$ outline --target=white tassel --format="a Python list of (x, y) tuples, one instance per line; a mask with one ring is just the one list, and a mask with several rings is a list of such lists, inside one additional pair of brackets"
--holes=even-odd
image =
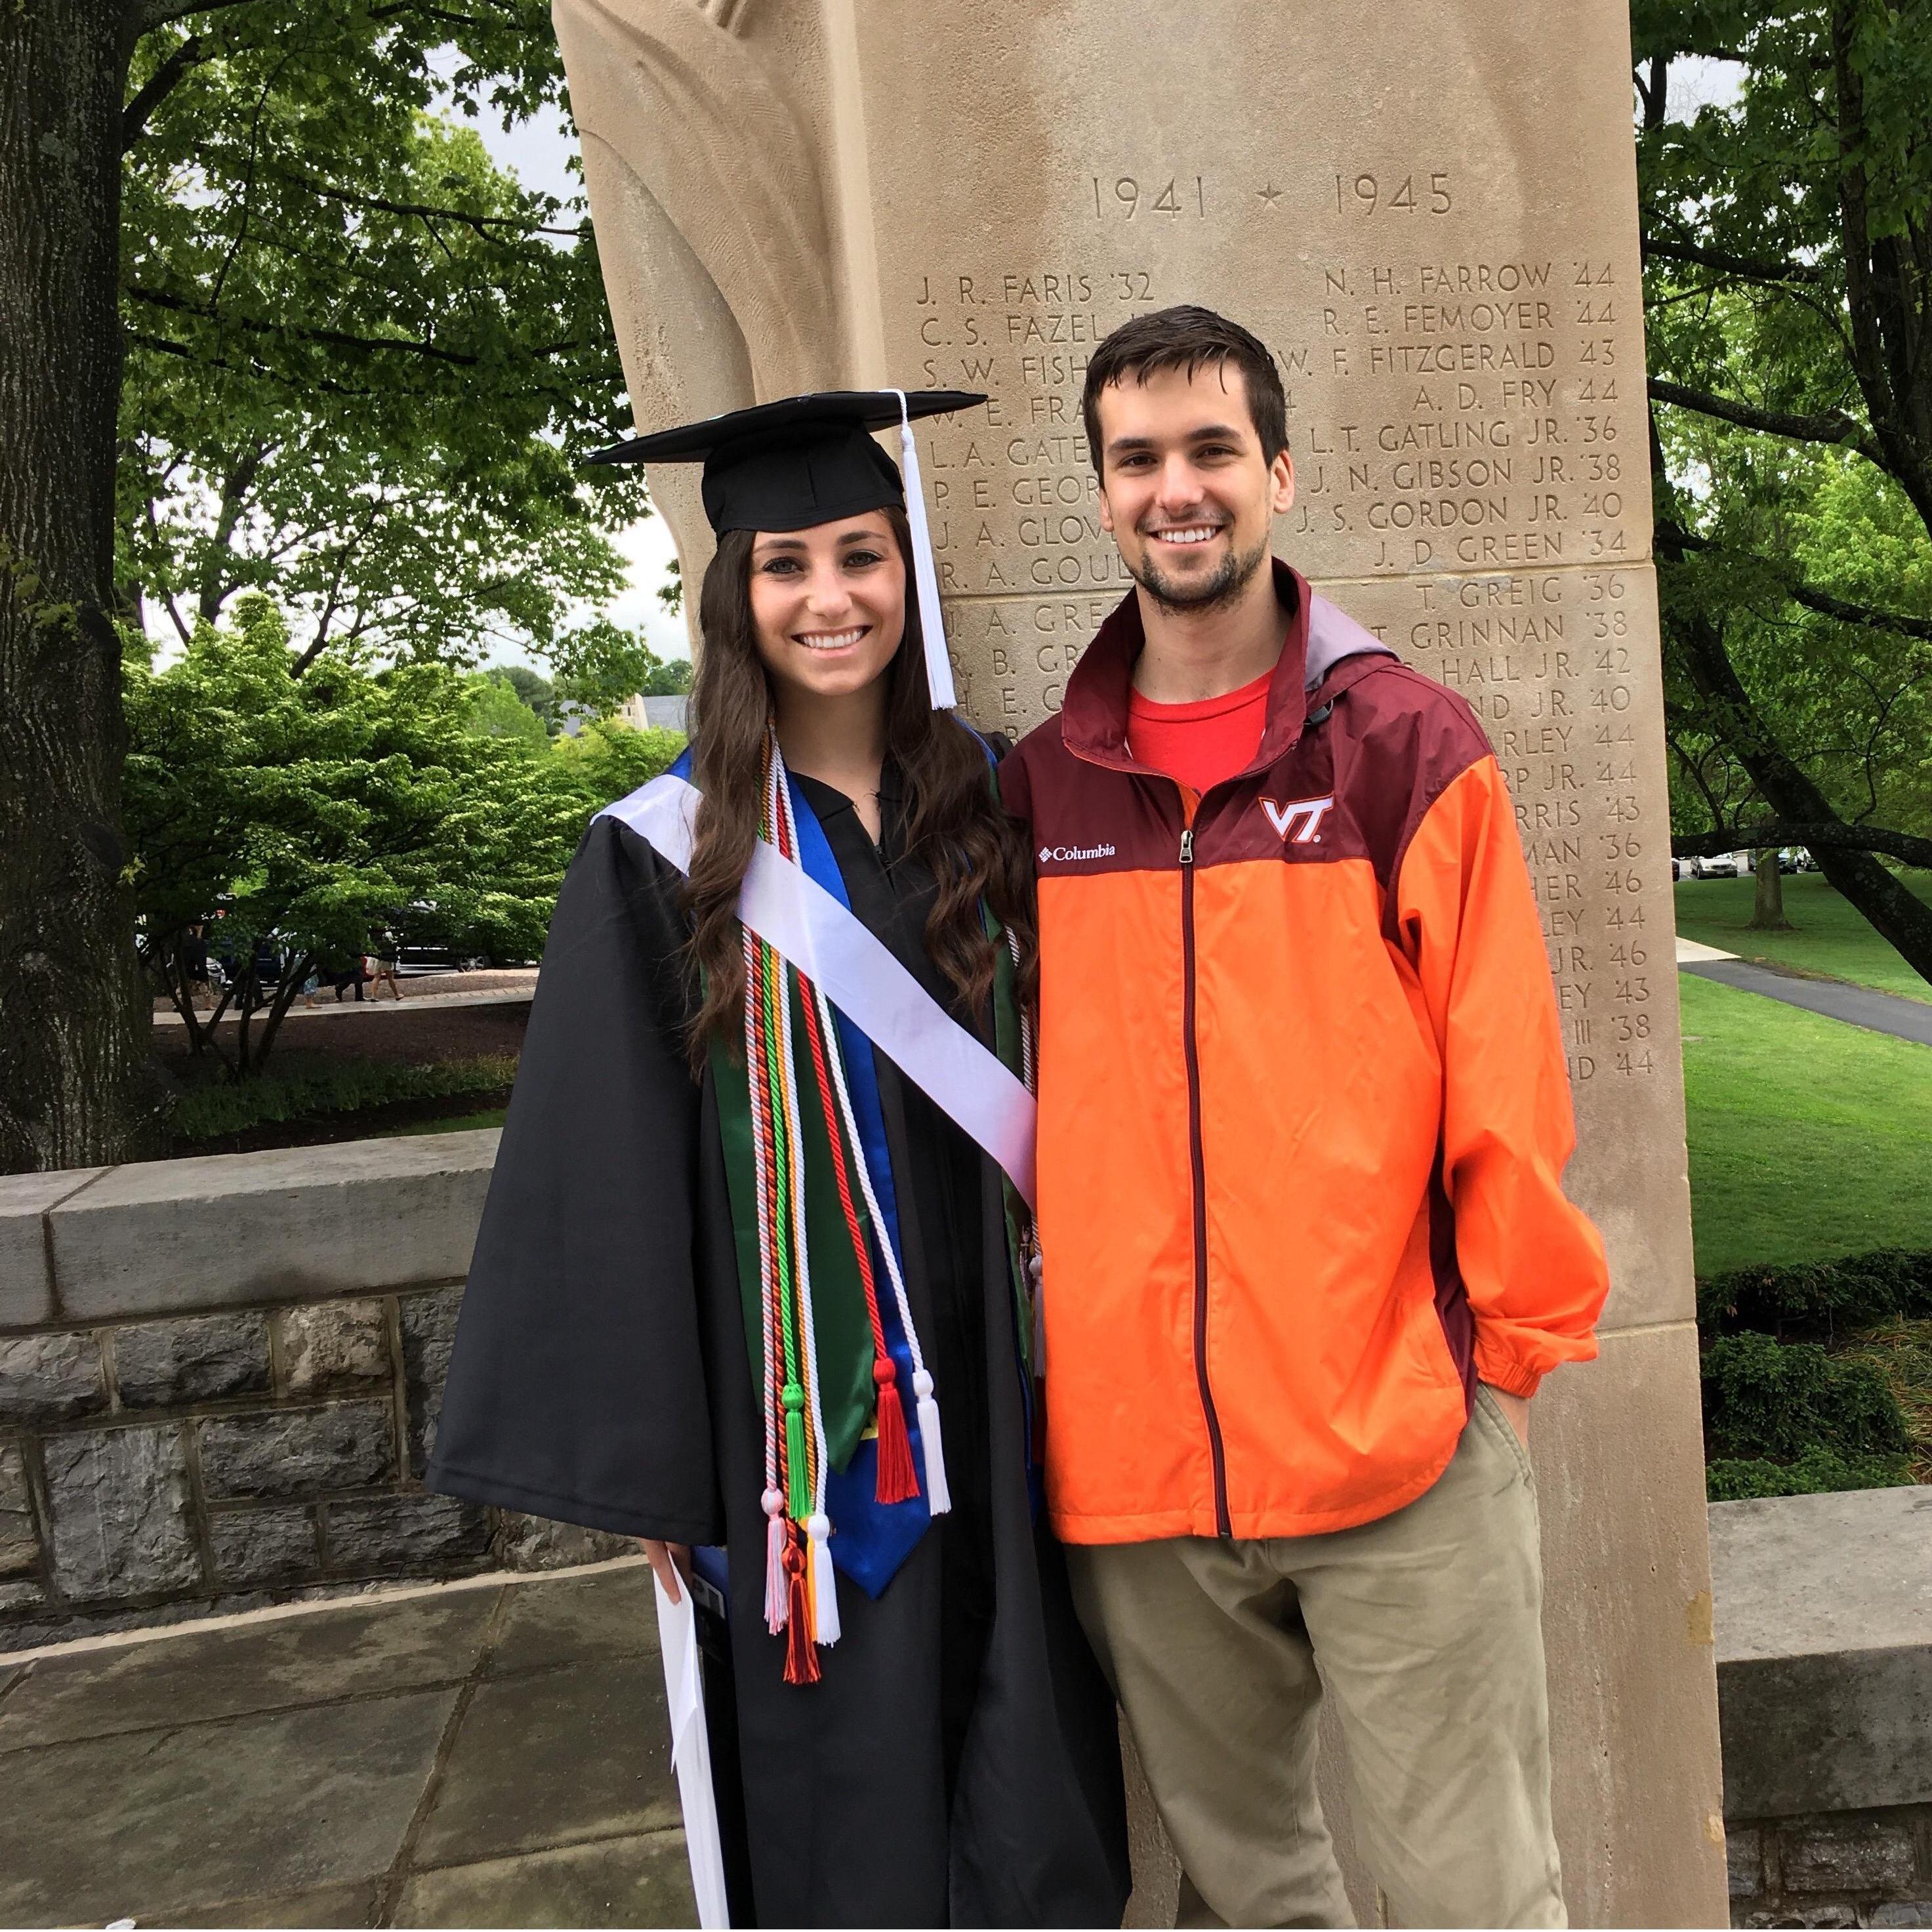
[(926, 1498), (930, 1516), (950, 1513), (950, 1499), (946, 1480), (938, 1407), (934, 1394), (934, 1382), (929, 1372), (922, 1368), (915, 1372), (914, 1381), (926, 1482)]
[(1036, 1380), (1044, 1379), (1046, 1349), (1043, 1292), (1043, 1256), (1036, 1251), (1030, 1258), (1028, 1266), (1031, 1288), (1033, 1311), (1032, 1373)]
[(902, 464), (913, 549), (915, 582), (932, 709), (950, 709), (956, 704), (956, 693), (947, 649), (915, 436), (910, 426), (905, 392), (895, 390), (902, 403), (901, 446)]
[(784, 1627), (787, 1620), (788, 1595), (784, 1565), (784, 1535), (782, 1494), (775, 1488), (766, 1488), (760, 1500), (767, 1519), (767, 1543), (765, 1590), (765, 1618), (769, 1631), (776, 1634)]
[(824, 1511), (817, 1510), (809, 1517), (806, 1526), (811, 1544), (812, 1582), (816, 1642), (822, 1647), (837, 1643), (842, 1634), (836, 1588), (836, 1574), (829, 1550), (830, 1522)]

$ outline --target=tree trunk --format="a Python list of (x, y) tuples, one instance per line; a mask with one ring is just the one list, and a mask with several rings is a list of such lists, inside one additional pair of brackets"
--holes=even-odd
[[(1671, 632), (1694, 683), (1708, 702), (1711, 722), (1741, 763), (1774, 814), (1786, 820), (1825, 824), (1839, 818), (1815, 782), (1786, 754), (1757, 711), (1732, 664), (1719, 627), (1700, 610), (1690, 610), (1676, 617)], [(1932, 910), (1870, 854), (1822, 843), (1812, 849), (1825, 877), (1921, 976), (1932, 982)]]
[(118, 639), (112, 621), (115, 459), (122, 352), (118, 310), (120, 123), (133, 28), (126, 0), (29, 0), (0, 8), (0, 1172), (123, 1161), (155, 1145), (164, 1102), (149, 1061), (151, 1000), (136, 953), (118, 795), (124, 746)]
[(184, 934), (177, 932), (156, 945), (154, 957), (170, 1000), (183, 1023), (191, 1060), (197, 1061), (209, 1053), (226, 1064), (214, 1034), (226, 1000), (225, 996), (216, 1003), (205, 1024), (194, 1004), (196, 983), (190, 979), (183, 949)]
[(238, 1000), (238, 1022), (236, 1054), (233, 1070), (236, 1078), (246, 1078), (254, 1070), (251, 1057), (253, 1017), (260, 1004), (257, 996), (260, 988), (253, 958), (242, 972)]
[(1749, 926), (1756, 930), (1791, 930), (1784, 909), (1778, 850), (1773, 848), (1759, 851), (1755, 864), (1756, 885), (1754, 911)]
[(1932, 531), (1932, 392), (1924, 349), (1926, 326), (1922, 234), (1873, 233), (1864, 154), (1869, 139), (1863, 84), (1853, 54), (1865, 0), (1835, 0), (1831, 10), (1831, 38), (1838, 124), (1840, 232), (1846, 279), (1851, 364), (1888, 470)]
[(284, 973), (255, 1054), (252, 1070), (258, 1074), (266, 1063), (281, 1026), (317, 956), (312, 952), (304, 952), (295, 958), (292, 965)]
[[(1692, 683), (1706, 703), (1702, 722), (1720, 738), (1744, 768), (1774, 818), (1822, 826), (1844, 824), (1818, 785), (1786, 753), (1755, 706), (1730, 659), (1721, 626), (1694, 603), (1666, 616), (1666, 632)], [(1810, 848), (1826, 880), (1849, 901), (1921, 976), (1932, 983), (1932, 909), (1870, 853), (1821, 841)], [(1665, 466), (1653, 411), (1649, 426), (1652, 476), (1658, 512), (1655, 527), (1658, 560), (1665, 566), (1682, 563), (1686, 548), (1685, 529)]]

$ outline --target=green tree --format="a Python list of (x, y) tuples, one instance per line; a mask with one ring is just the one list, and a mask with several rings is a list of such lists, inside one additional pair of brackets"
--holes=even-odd
[(508, 686), (526, 706), (543, 722), (548, 734), (554, 736), (560, 728), (556, 690), (551, 680), (523, 664), (491, 666), (485, 675)]
[(598, 619), (566, 639), (556, 653), (558, 694), (582, 706), (598, 717), (608, 717), (633, 695), (670, 695), (688, 692), (693, 668), (689, 659), (662, 659), (653, 652), (641, 631), (628, 631), (607, 619)]
[(548, 748), (550, 734), (543, 720), (506, 679), (484, 674), (469, 680), (468, 728), (477, 734), (520, 743), (533, 748)]
[[(562, 212), (494, 169), (475, 134), (430, 119), (395, 94), (374, 103), (383, 112), (339, 116), (328, 93), (355, 92), (347, 74), (315, 76), (326, 111), (273, 88), (260, 115), (244, 113), (275, 54), (254, 49), (182, 84), (129, 157), (125, 305), (130, 332), (121, 478), (122, 597), (129, 608), (156, 605), (182, 636), (242, 586), (273, 587), (302, 622), (301, 668), (334, 641), (400, 655), (470, 657), (511, 638), (550, 644), (571, 600), (608, 598), (622, 584), (622, 565), (603, 531), (642, 508), (634, 478), (611, 489), (581, 460), (604, 436), (620, 383), (588, 230), (554, 228)], [(216, 219), (184, 194), (216, 194)]]
[(574, 738), (558, 740), (554, 752), (592, 813), (631, 792), (667, 770), (684, 748), (685, 739), (677, 732), (661, 729), (637, 730), (611, 719), (591, 722)]
[(622, 384), (582, 213), (528, 193), (490, 167), (472, 134), (433, 118), (439, 107), (518, 116), (562, 100), (561, 64), (542, 0), (355, 0), (320, 8), (281, 0), (34, 0), (0, 9), (0, 808), (10, 835), (0, 849), (0, 1170), (122, 1160), (150, 1144), (155, 1115), (121, 813), (120, 618), (161, 611), (184, 640), (248, 586), (286, 586), (302, 670), (335, 650), (474, 661), (497, 638), (553, 641), (573, 600), (608, 595), (620, 574), (604, 532), (642, 509), (636, 476), (583, 470), (580, 459), (619, 424)]
[[(1820, 0), (1748, 8), (1738, 0), (1636, 0), (1633, 10), (1657, 530), (1666, 651), (1666, 704), (1677, 782), (1674, 848), (1684, 855), (1746, 846), (1808, 845), (1829, 878), (1922, 974), (1932, 978), (1932, 914), (1882, 860), (1932, 865), (1924, 752), (1932, 593), (1932, 4), (1927, 0)], [(1737, 63), (1742, 87), (1735, 104), (1672, 118), (1672, 68), (1693, 56)]]
[[(299, 680), (289, 676), (291, 644), (283, 613), (266, 597), (250, 592), (236, 602), (232, 625), (199, 626), (181, 660), (158, 674), (137, 662), (128, 667), (126, 808), (140, 924), (153, 968), (180, 1010), (196, 1052), (214, 1048), (213, 1025), (194, 1012), (183, 976), (182, 944), (192, 923), (209, 920), (239, 973), (227, 996), (241, 1018), (233, 1071), (259, 1069), (305, 975), (317, 960), (358, 956), (377, 927), (514, 958), (538, 954), (563, 870), (596, 804), (577, 767), (556, 760), (538, 726), (533, 740), (476, 728), (478, 691), (494, 692), (530, 718), (504, 686), (471, 682), (446, 666), (412, 663), (377, 672), (331, 656)], [(249, 967), (260, 940), (288, 962), (272, 991), (257, 987)]]

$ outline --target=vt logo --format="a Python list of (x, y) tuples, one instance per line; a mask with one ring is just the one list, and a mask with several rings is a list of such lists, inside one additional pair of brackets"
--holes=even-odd
[(1284, 842), (1306, 843), (1318, 842), (1318, 827), (1334, 802), (1332, 795), (1317, 798), (1280, 802), (1264, 796), (1259, 802), (1272, 827)]

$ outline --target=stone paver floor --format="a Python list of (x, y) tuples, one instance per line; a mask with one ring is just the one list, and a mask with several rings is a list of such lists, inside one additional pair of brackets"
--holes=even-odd
[(546, 1577), (506, 1579), (314, 1607), (0, 1664), (0, 1925), (41, 1928), (133, 1920), (138, 1926), (657, 1926), (694, 1924), (676, 1789), (669, 1762), (650, 1573), (639, 1560)]

